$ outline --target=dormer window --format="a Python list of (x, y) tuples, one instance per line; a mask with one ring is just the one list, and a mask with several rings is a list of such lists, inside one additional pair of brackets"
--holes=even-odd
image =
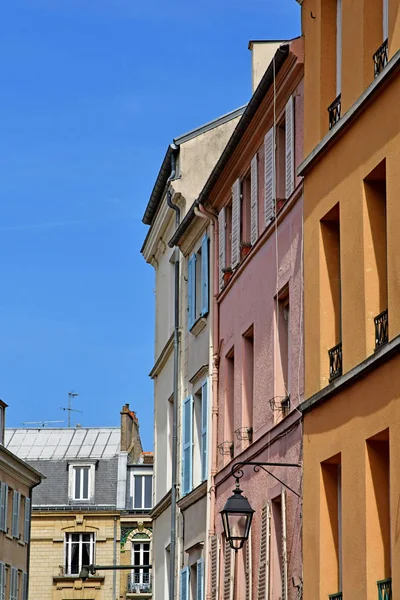
[(69, 499), (76, 502), (88, 502), (94, 499), (94, 486), (95, 464), (89, 464), (71, 463), (69, 466)]

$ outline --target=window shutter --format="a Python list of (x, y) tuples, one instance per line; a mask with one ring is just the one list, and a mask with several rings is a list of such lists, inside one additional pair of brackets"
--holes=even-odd
[(184, 495), (190, 492), (192, 488), (192, 469), (193, 447), (193, 397), (189, 396), (184, 400), (183, 405), (182, 430), (182, 493)]
[(208, 438), (207, 434), (208, 418), (208, 381), (205, 381), (202, 386), (201, 393), (202, 400), (201, 411), (201, 421), (202, 425), (201, 434), (201, 475), (202, 481), (206, 481), (208, 474), (207, 470), (208, 464)]
[(267, 600), (269, 597), (269, 572), (270, 550), (270, 525), (271, 515), (269, 502), (267, 505), (263, 507), (261, 514), (261, 522), (260, 545), (259, 561), (258, 588), (257, 600)]
[(201, 311), (201, 316), (207, 315), (209, 311), (209, 239), (207, 235), (204, 235), (201, 246), (201, 282), (202, 286), (201, 291), (201, 302), (202, 306)]
[(274, 128), (271, 128), (265, 136), (264, 141), (265, 167), (265, 184), (264, 207), (265, 226), (267, 226), (275, 217), (276, 182), (275, 173), (275, 135)]
[(233, 269), (239, 264), (240, 260), (240, 212), (241, 214), (240, 205), (240, 179), (237, 179), (232, 187), (232, 235), (231, 239), (232, 247), (231, 253), (232, 259), (232, 267)]
[(215, 535), (210, 538), (210, 558), (211, 580), (211, 600), (218, 600), (219, 580), (219, 556), (220, 554), (219, 539), (218, 535)]
[(224, 558), (224, 579), (223, 600), (233, 600), (234, 582), (234, 560), (233, 551), (230, 546), (229, 542), (225, 539)]
[(185, 567), (181, 572), (180, 581), (180, 600), (189, 600), (189, 582), (190, 572), (189, 567)]
[(197, 561), (197, 570), (196, 593), (196, 600), (204, 600), (204, 559), (202, 558)]
[(384, 42), (387, 38), (388, 40), (389, 12), (389, 0), (383, 0), (383, 40)]
[(10, 576), (10, 600), (18, 600), (18, 569), (11, 567)]
[(5, 564), (2, 562), (0, 562), (0, 600), (5, 600), (5, 591), (6, 579)]
[(226, 234), (225, 227), (226, 226), (225, 219), (225, 208), (222, 208), (218, 216), (219, 243), (219, 286), (221, 291), (223, 288), (223, 270), (226, 266), (225, 245)]
[(24, 522), (24, 540), (27, 544), (29, 542), (30, 534), (30, 513), (31, 503), (30, 498), (25, 497), (25, 501)]
[(0, 530), (7, 533), (7, 515), (8, 493), (8, 485), (2, 482), (0, 485)]
[(286, 180), (286, 199), (288, 199), (294, 190), (294, 145), (294, 99), (291, 95), (285, 107), (285, 134), (286, 168), (286, 172), (285, 176)]
[(189, 331), (193, 326), (196, 319), (196, 255), (194, 254), (189, 258), (188, 265), (188, 323)]
[(18, 492), (14, 490), (13, 495), (12, 519), (12, 536), (16, 538), (20, 537), (19, 536), (19, 514), (20, 496), (19, 492)]
[(252, 549), (251, 530), (250, 530), (248, 539), (244, 546), (245, 558), (245, 600), (252, 600)]
[(338, 95), (341, 94), (342, 78), (342, 0), (336, 0), (337, 2), (336, 11), (337, 9), (336, 20), (336, 82), (336, 96), (340, 96)]
[(281, 495), (281, 507), (282, 529), (282, 600), (288, 600), (288, 569), (287, 546), (287, 532), (286, 511), (286, 491), (282, 488)]
[(22, 575), (22, 600), (28, 600), (28, 578), (27, 573), (23, 572)]
[(256, 154), (253, 158), (251, 162), (251, 244), (254, 245), (258, 238), (258, 155)]

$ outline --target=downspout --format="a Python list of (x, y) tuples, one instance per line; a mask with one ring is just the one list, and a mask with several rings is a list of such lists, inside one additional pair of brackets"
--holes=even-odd
[[(169, 583), (169, 600), (174, 600), (175, 592), (176, 537), (177, 495), (177, 431), (178, 409), (178, 392), (179, 370), (179, 253), (175, 248), (174, 277), (174, 358), (173, 381), (173, 412), (172, 435), (172, 457), (171, 480), (171, 525), (170, 548)], [(172, 195), (169, 189), (169, 185), (176, 175), (176, 161), (175, 152), (177, 149), (175, 145), (171, 146), (173, 150), (171, 156), (171, 173), (166, 185), (167, 185), (166, 201), (168, 206), (175, 211), (175, 224), (177, 229), (180, 223), (180, 210), (178, 206), (172, 203)]]
[[(113, 565), (116, 566), (117, 564), (117, 518), (115, 515), (114, 520), (114, 530), (113, 551)], [(117, 580), (116, 582), (117, 572), (114, 568), (113, 573), (113, 600), (117, 600), (116, 596)]]
[[(217, 255), (219, 244), (219, 235), (218, 220), (216, 215), (205, 209), (204, 204), (198, 204), (198, 212), (210, 219), (214, 241), (211, 256), (210, 264), (212, 265), (213, 279), (212, 329), (212, 340), (210, 352), (212, 360), (212, 430), (211, 459), (211, 466), (209, 490), (211, 491), (210, 500), (210, 510), (208, 539), (215, 534), (215, 516), (216, 510), (215, 477), (217, 473), (218, 409), (218, 392), (219, 370), (219, 306), (217, 301), (217, 297), (219, 293), (219, 279), (217, 265), (214, 259)], [(212, 596), (211, 581), (210, 572), (207, 578), (207, 598), (210, 600)]]

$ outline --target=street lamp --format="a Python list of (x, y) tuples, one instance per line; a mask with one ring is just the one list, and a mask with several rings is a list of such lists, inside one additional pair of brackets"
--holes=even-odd
[(233, 495), (229, 497), (221, 513), (225, 536), (230, 545), (236, 552), (243, 547), (244, 543), (248, 540), (252, 519), (254, 511), (246, 497), (242, 496), (242, 491), (239, 486), (239, 482), (237, 479), (236, 487), (233, 491)]

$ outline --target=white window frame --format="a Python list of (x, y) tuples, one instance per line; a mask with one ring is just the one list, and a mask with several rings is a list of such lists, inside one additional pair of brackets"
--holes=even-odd
[[(93, 500), (94, 496), (95, 482), (95, 463), (81, 462), (70, 462), (69, 465), (69, 479), (68, 494), (71, 501), (78, 502), (87, 502)], [(83, 467), (89, 468), (89, 477), (88, 486), (89, 498), (76, 498), (75, 479), (75, 468), (81, 468)]]
[(149, 510), (152, 508), (153, 486), (154, 482), (152, 481), (151, 506), (144, 506), (145, 502), (145, 485), (143, 480), (142, 485), (142, 507), (135, 506), (135, 487), (134, 485), (135, 477), (142, 476), (140, 477), (150, 476), (153, 480), (153, 471), (149, 469), (131, 469), (130, 482), (130, 493), (132, 500), (132, 505), (133, 509), (142, 510)]
[[(95, 564), (95, 545), (96, 543), (95, 532), (85, 532), (69, 532), (65, 534), (64, 549), (64, 555), (65, 575), (74, 575), (78, 574), (82, 569), (82, 567), (87, 565), (82, 565), (82, 548), (84, 543), (88, 543), (83, 541), (82, 536), (85, 535), (91, 535), (91, 540), (89, 541), (89, 564)], [(78, 544), (79, 561), (78, 562), (78, 573), (71, 573), (72, 551), (72, 544)], [(79, 535), (80, 537), (77, 542), (72, 542), (72, 535)]]
[[(140, 566), (136, 566), (131, 571), (131, 575), (134, 583), (140, 586), (144, 586), (148, 585), (150, 588), (151, 580), (151, 570), (150, 568), (148, 574), (144, 573), (142, 568)], [(134, 545), (137, 544), (141, 546), (139, 551), (140, 559), (140, 565), (144, 565), (144, 550), (143, 545), (148, 543), (149, 547), (149, 563), (146, 564), (151, 564), (151, 551), (152, 551), (150, 538), (146, 539), (142, 538), (136, 540), (132, 538), (131, 545), (131, 565), (134, 565), (134, 553), (135, 555)], [(135, 580), (135, 571), (139, 571), (139, 580), (137, 583)], [(143, 581), (143, 575), (148, 575), (149, 581), (147, 582)]]

